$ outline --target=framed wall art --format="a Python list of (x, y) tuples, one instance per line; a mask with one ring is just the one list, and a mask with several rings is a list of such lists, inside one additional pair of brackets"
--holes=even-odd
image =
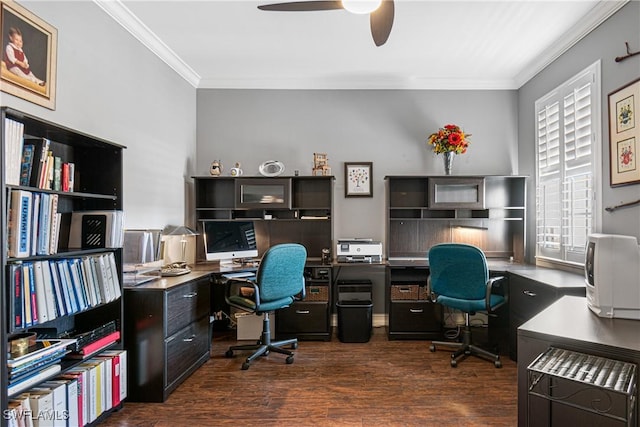
[(372, 197), (372, 162), (345, 162), (345, 197)]
[(2, 58), (0, 62), (0, 90), (18, 97), (53, 110), (55, 110), (57, 45), (57, 30), (52, 26), (12, 0), (0, 0), (0, 29), (2, 36)]
[(610, 186), (616, 186), (640, 183), (640, 165), (637, 157), (640, 143), (640, 123), (637, 115), (640, 108), (640, 78), (632, 82), (608, 95), (609, 111), (610, 157)]

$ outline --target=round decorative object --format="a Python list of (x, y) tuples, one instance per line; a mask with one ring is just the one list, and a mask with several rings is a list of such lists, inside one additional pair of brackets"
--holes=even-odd
[(259, 167), (259, 173), (264, 176), (269, 177), (275, 177), (281, 175), (285, 169), (284, 164), (278, 161), (273, 160), (269, 160), (262, 163)]
[(230, 169), (230, 175), (233, 176), (239, 176), (243, 175), (243, 171), (240, 167), (240, 163), (238, 162), (237, 162), (234, 167)]

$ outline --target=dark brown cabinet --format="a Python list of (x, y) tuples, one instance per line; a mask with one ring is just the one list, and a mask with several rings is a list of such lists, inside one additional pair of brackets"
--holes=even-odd
[(331, 282), (332, 273), (330, 266), (310, 265), (305, 266), (305, 289), (306, 297), (304, 301), (298, 301), (288, 307), (277, 312), (275, 324), (277, 339), (286, 339), (295, 337), (299, 339), (327, 341), (331, 339), (330, 328), (332, 291)]
[(431, 302), (426, 291), (428, 272), (426, 265), (420, 266), (410, 265), (403, 265), (402, 262), (396, 261), (389, 264), (386, 271), (387, 277), (386, 281), (387, 309), (389, 316), (388, 339), (439, 339), (442, 335), (442, 306)]
[[(0, 166), (0, 184), (3, 194), (2, 199), (0, 233), (4, 247), (0, 254), (0, 261), (3, 270), (0, 297), (0, 364), (4, 367), (0, 374), (1, 381), (0, 408), (4, 414), (7, 409), (9, 380), (7, 367), (8, 341), (14, 335), (29, 331), (38, 332), (41, 338), (73, 337), (77, 333), (94, 330), (105, 324), (114, 322), (122, 334), (123, 302), (120, 297), (122, 278), (122, 249), (105, 247), (105, 235), (97, 233), (102, 243), (90, 248), (69, 248), (69, 237), (72, 212), (91, 210), (123, 210), (123, 146), (64, 127), (7, 107), (1, 107), (0, 112), (2, 162)], [(14, 301), (8, 282), (9, 273), (14, 265), (40, 265), (44, 268), (72, 258), (77, 259), (97, 256), (105, 253), (116, 261), (115, 279), (120, 291), (115, 293), (116, 299), (99, 301), (97, 297), (62, 313), (57, 299), (47, 312), (47, 317), (41, 316), (30, 325), (18, 324), (15, 317), (16, 306), (20, 306), (19, 301)], [(36, 252), (30, 249), (24, 253), (8, 255), (8, 234), (16, 230), (16, 224), (10, 222), (9, 202), (16, 191), (29, 197), (33, 206), (45, 196), (57, 200), (57, 209), (49, 211), (59, 215), (58, 241)], [(47, 145), (51, 154), (45, 157), (56, 159), (53, 164), (54, 178), (51, 185), (42, 184), (37, 180), (38, 164), (32, 164), (30, 174), (22, 159), (24, 145)], [(61, 364), (63, 372), (77, 365), (80, 360), (63, 359)], [(71, 164), (75, 167), (74, 175), (62, 175), (64, 166), (57, 168), (54, 164)], [(62, 176), (74, 176), (74, 186), (72, 190), (63, 185)], [(32, 228), (26, 239), (39, 239), (43, 222), (38, 229)], [(45, 277), (43, 283), (52, 284), (54, 280), (52, 272), (51, 278)], [(110, 349), (122, 349), (120, 339)], [(0, 425), (6, 425), (9, 417), (3, 417)], [(17, 134), (10, 131), (19, 125), (20, 130)], [(107, 410), (102, 417), (109, 416)], [(19, 179), (24, 174), (24, 181)]]
[(125, 316), (125, 345), (129, 353), (130, 362), (128, 382), (130, 401), (163, 402), (171, 392), (209, 358), (210, 345), (209, 324), (211, 277), (208, 272), (193, 272), (186, 275), (173, 278), (167, 278), (134, 287), (124, 288)]
[(460, 242), (473, 244), (481, 248), (488, 258), (511, 258), (522, 263), (524, 259), (525, 242), (524, 237), (526, 206), (526, 177), (520, 176), (386, 176), (387, 210), (387, 259), (425, 258), (430, 247), (440, 242)]
[(586, 291), (584, 281), (584, 277), (578, 274), (556, 270), (547, 269), (540, 267), (521, 268), (521, 270), (513, 269), (509, 274), (509, 355), (512, 360), (517, 360), (517, 328), (564, 295), (585, 296)]

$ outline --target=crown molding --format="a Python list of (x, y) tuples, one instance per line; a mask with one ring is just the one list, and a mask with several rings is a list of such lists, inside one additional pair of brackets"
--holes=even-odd
[(577, 24), (569, 30), (541, 55), (532, 61), (512, 80), (489, 81), (434, 79), (419, 78), (411, 79), (377, 78), (377, 77), (353, 79), (334, 78), (330, 79), (318, 78), (299, 78), (295, 77), (270, 79), (260, 76), (243, 79), (203, 79), (125, 6), (118, 0), (92, 0), (103, 10), (195, 88), (242, 89), (397, 89), (420, 90), (436, 89), (451, 90), (515, 90), (521, 87), (631, 0), (602, 0)]
[(579, 22), (561, 36), (554, 44), (552, 48), (546, 51), (527, 65), (515, 78), (516, 87), (520, 88), (540, 72), (581, 40), (631, 0), (602, 0)]
[(195, 88), (197, 88), (201, 79), (199, 75), (187, 64), (126, 7), (120, 0), (93, 0), (95, 3), (131, 34)]

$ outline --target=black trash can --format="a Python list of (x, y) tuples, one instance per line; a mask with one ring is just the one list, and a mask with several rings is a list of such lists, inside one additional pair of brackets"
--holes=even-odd
[(372, 285), (370, 280), (342, 280), (338, 282), (338, 302), (336, 303), (338, 319), (338, 337), (341, 342), (352, 343), (361, 343), (370, 341), (372, 330)]

